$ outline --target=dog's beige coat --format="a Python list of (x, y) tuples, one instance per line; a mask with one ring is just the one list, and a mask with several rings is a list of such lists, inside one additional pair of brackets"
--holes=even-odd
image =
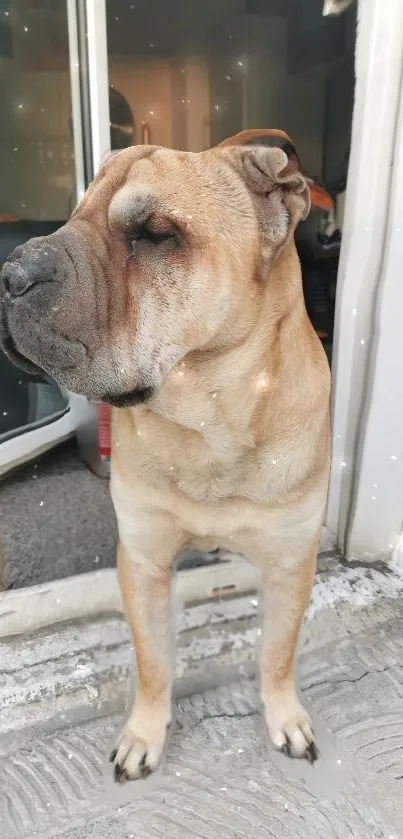
[[(171, 674), (169, 624), (169, 598), (173, 557), (180, 549), (225, 547), (241, 552), (261, 569), (265, 614), (261, 661), (261, 695), (272, 743), (297, 755), (314, 755), (310, 723), (296, 696), (293, 678), (293, 660), (300, 624), (310, 595), (325, 504), (329, 462), (329, 371), (323, 350), (307, 318), (302, 295), (300, 268), (293, 240), (293, 229), (303, 209), (301, 200), (285, 212), (280, 173), (286, 162), (281, 152), (266, 149), (258, 166), (257, 179), (264, 181), (256, 204), (246, 165), (243, 171), (238, 149), (225, 152), (230, 164), (227, 175), (235, 181), (238, 206), (233, 206), (222, 182), (218, 188), (212, 172), (211, 189), (200, 195), (189, 174), (186, 204), (192, 213), (182, 212), (182, 178), (174, 202), (197, 231), (201, 204), (206, 245), (193, 269), (201, 274), (197, 347), (186, 355), (165, 378), (152, 400), (145, 406), (114, 412), (113, 430), (112, 495), (119, 524), (119, 578), (137, 657), (137, 691), (135, 705), (115, 756), (118, 776), (138, 777), (158, 765), (171, 715)], [(213, 337), (208, 324), (216, 315), (210, 276), (217, 279), (216, 295), (225, 314)], [(149, 173), (153, 189), (158, 188), (161, 173), (157, 168)], [(206, 169), (223, 151), (204, 155)], [(292, 185), (305, 194), (298, 175)], [(206, 278), (208, 295), (202, 294)], [(264, 172), (270, 161), (270, 175)]]
[[(113, 757), (117, 779), (138, 778), (155, 769), (160, 759), (171, 717), (170, 587), (174, 556), (185, 547), (226, 548), (241, 552), (260, 569), (265, 613), (261, 650), (261, 699), (273, 745), (295, 756), (317, 757), (309, 717), (298, 700), (294, 684), (293, 661), (299, 629), (309, 599), (326, 500), (329, 465), (329, 370), (323, 349), (307, 317), (303, 299), (300, 268), (293, 237), (296, 224), (308, 212), (309, 194), (305, 181), (279, 148), (240, 147), (236, 140), (198, 155), (149, 147), (126, 149), (107, 161), (64, 229), (15, 252), (2, 274), (5, 290), (1, 321), (4, 347), (20, 363), (24, 356), (70, 388), (95, 398), (103, 396), (116, 405), (145, 402), (113, 411), (112, 494), (119, 527), (118, 575), (138, 661), (135, 704)], [(42, 264), (46, 283), (37, 274)]]

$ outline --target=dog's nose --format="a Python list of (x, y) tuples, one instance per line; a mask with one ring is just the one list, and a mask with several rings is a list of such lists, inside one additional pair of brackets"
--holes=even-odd
[(24, 294), (34, 285), (40, 280), (40, 279), (27, 272), (27, 269), (18, 264), (10, 263), (4, 267), (2, 274), (2, 282), (5, 292), (8, 297), (18, 297)]
[(11, 261), (5, 263), (0, 274), (0, 284), (4, 297), (11, 299), (23, 296), (37, 285), (53, 280), (57, 272), (54, 257), (47, 252), (38, 252), (34, 253), (28, 258), (24, 257), (23, 249), (18, 248), (11, 256)]

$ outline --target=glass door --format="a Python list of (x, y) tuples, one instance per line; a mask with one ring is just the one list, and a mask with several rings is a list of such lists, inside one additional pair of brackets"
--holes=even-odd
[[(49, 234), (62, 225), (69, 216), (76, 202), (76, 180), (73, 135), (67, 6), (65, 0), (11, 0), (0, 4), (0, 108), (2, 115), (0, 126), (0, 267), (13, 249), (33, 237)], [(37, 451), (52, 445), (71, 432), (74, 426), (70, 412), (70, 397), (51, 381), (28, 375), (14, 367), (0, 351), (0, 474)]]

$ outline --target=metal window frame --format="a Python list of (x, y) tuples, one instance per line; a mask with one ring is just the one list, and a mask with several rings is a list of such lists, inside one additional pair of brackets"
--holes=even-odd
[(102, 158), (110, 149), (110, 132), (106, 13), (106, 0), (67, 0), (70, 67), (70, 78), (72, 105), (74, 146), (76, 167), (77, 199), (80, 200), (89, 184), (98, 170)]
[[(378, 295), (385, 269), (391, 270), (391, 260), (386, 267), (384, 256), (388, 222), (388, 208), (400, 97), (403, 25), (403, 6), (400, 0), (359, 0), (356, 51), (356, 82), (351, 151), (346, 195), (344, 231), (339, 268), (333, 355), (333, 392), (332, 401), (333, 453), (327, 516), (322, 545), (339, 547), (350, 555), (354, 554), (362, 536), (361, 530), (369, 513), (362, 515), (363, 489), (365, 459), (372, 456), (369, 441), (374, 435), (372, 406), (377, 366), (377, 354), (385, 349), (382, 340), (370, 341), (376, 317)], [(84, 116), (81, 127), (77, 116), (77, 134), (83, 134), (87, 173), (95, 174), (104, 154), (110, 150), (108, 65), (106, 19), (106, 0), (67, 0), (70, 9), (76, 2), (81, 60), (85, 65), (81, 70), (81, 111)], [(391, 473), (393, 491), (399, 488)], [(382, 519), (381, 502), (376, 513)], [(72, 85), (77, 76), (73, 67)], [(85, 28), (85, 43), (83, 47), (83, 28)], [(395, 531), (400, 532), (400, 522)]]

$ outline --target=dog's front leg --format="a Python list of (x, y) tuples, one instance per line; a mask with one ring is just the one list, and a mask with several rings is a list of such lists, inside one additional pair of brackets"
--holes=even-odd
[(130, 627), (136, 659), (136, 683), (135, 702), (126, 726), (111, 756), (111, 762), (115, 762), (115, 780), (136, 779), (147, 776), (156, 769), (161, 757), (172, 712), (171, 703), (172, 671), (171, 592), (171, 563), (154, 564), (133, 550), (128, 551), (120, 542), (118, 549), (118, 576), (126, 614)]
[(294, 681), (294, 658), (301, 624), (311, 594), (316, 562), (317, 540), (299, 561), (294, 557), (270, 557), (263, 567), (263, 593), (264, 611), (260, 666), (261, 686), (261, 694), (268, 731), (275, 747), (291, 757), (305, 757), (311, 764), (318, 756), (309, 716), (299, 701)]

